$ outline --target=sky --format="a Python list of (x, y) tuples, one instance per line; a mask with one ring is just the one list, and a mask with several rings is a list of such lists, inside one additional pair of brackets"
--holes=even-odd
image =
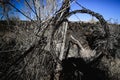
[[(101, 14), (106, 19), (104, 20), (110, 21), (111, 19), (111, 22), (114, 22), (112, 23), (116, 22), (120, 23), (120, 0), (77, 0), (77, 2), (78, 2), (83, 6), (93, 11)], [(85, 14), (77, 14), (77, 16), (78, 16), (80, 20), (85, 21), (86, 21), (90, 20), (92, 16)], [(76, 4), (74, 3), (70, 6), (72, 6), (71, 9), (73, 10), (80, 9), (80, 7)], [(78, 19), (74, 16), (72, 16), (70, 17), (71, 21), (77, 21)]]
[[(114, 23), (115, 22), (116, 22), (120, 24), (120, 0), (77, 0), (78, 4), (79, 3), (86, 8), (87, 8), (93, 11), (102, 14), (105, 19), (106, 20)], [(93, 17), (87, 14), (76, 14), (76, 16), (74, 15), (69, 18), (70, 21), (80, 21), (78, 20), (84, 21), (88, 21)], [(22, 9), (24, 5), (22, 4), (24, 3), (23, 0), (19, 0), (21, 1), (19, 3), (15, 2), (13, 2), (17, 8)], [(81, 9), (74, 1), (71, 5), (71, 9), (72, 11), (75, 10)], [(26, 19), (22, 14), (18, 14), (21, 19), (24, 20)]]

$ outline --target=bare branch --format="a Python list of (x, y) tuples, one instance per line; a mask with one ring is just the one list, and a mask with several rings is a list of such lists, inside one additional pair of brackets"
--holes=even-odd
[(103, 27), (105, 32), (105, 36), (108, 37), (110, 33), (109, 32), (109, 28), (107, 24), (107, 23), (103, 17), (103, 16), (98, 13), (95, 12), (88, 9), (84, 9), (80, 10), (76, 10), (71, 12), (67, 14), (66, 13), (66, 17), (69, 17), (74, 14), (79, 13), (86, 13), (96, 17), (100, 22)]
[(89, 47), (89, 49), (83, 48), (83, 47), (80, 42), (71, 35), (70, 37), (76, 42), (81, 49), (80, 53), (79, 53), (82, 58), (86, 60), (88, 60), (95, 56), (96, 52), (95, 50), (91, 50)]

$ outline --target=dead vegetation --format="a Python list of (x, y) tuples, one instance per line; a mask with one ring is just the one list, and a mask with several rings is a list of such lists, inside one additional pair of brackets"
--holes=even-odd
[[(120, 70), (119, 72), (120, 66), (120, 60), (119, 62), (120, 53), (119, 55), (120, 49), (120, 44), (119, 46), (120, 40), (120, 26), (118, 25), (108, 24), (101, 15), (83, 7), (84, 6), (79, 6), (83, 8), (82, 9), (71, 12), (69, 12), (70, 6), (70, 1), (68, 0), (64, 0), (63, 4), (59, 11), (55, 14), (56, 15), (45, 22), (41, 22), (42, 27), (39, 27), (37, 23), (31, 22), (27, 22), (28, 26), (25, 25), (21, 26), (22, 22), (19, 26), (15, 24), (11, 26), (13, 27), (12, 28), (6, 31), (1, 30), (0, 39), (0, 80), (119, 80), (120, 78)], [(75, 23), (70, 22), (66, 19), (71, 15), (73, 15), (76, 13), (86, 13), (96, 17), (99, 21), (99, 22), (94, 24), (90, 23), (77, 22)]]

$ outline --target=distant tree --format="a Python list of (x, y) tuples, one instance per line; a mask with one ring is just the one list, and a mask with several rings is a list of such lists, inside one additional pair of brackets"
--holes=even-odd
[[(54, 16), (52, 15), (56, 13), (55, 12), (60, 8), (58, 8), (60, 4), (58, 3), (61, 1), (57, 0), (22, 0), (24, 1), (24, 5), (22, 10), (20, 11), (25, 11), (22, 13), (27, 13), (29, 14), (24, 14), (27, 16), (31, 18), (32, 20), (34, 15), (34, 19), (39, 20), (44, 20), (50, 17), (50, 16)], [(32, 17), (29, 16), (30, 14), (31, 16)]]
[(1, 11), (0, 9), (1, 16), (1, 20), (2, 19), (8, 20), (9, 18), (9, 13), (12, 9), (12, 7), (11, 6), (7, 4), (10, 0), (0, 0), (0, 7)]

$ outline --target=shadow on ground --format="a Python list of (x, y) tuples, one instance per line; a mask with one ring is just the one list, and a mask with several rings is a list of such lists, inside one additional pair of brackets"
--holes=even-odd
[(60, 76), (60, 80), (106, 80), (106, 76), (105, 71), (101, 70), (98, 68), (92, 67), (92, 65), (91, 64), (87, 64), (83, 59), (79, 58), (67, 58), (69, 59), (65, 59), (62, 61), (62, 65), (63, 69)]

